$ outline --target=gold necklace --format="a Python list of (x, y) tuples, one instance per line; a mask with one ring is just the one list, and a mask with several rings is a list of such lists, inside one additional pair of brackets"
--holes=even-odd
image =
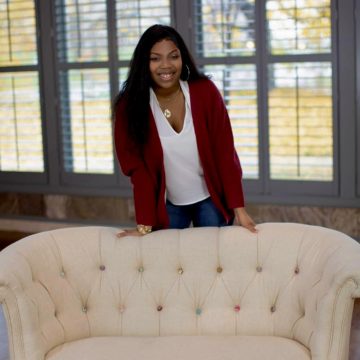
[[(165, 98), (167, 103), (169, 103), (176, 98), (178, 94), (180, 91), (180, 85), (178, 89), (172, 96)], [(165, 117), (168, 119), (172, 116), (172, 112), (167, 107), (163, 110), (162, 110)], [(162, 106), (159, 107), (162, 109)], [(160, 106), (160, 102), (159, 100), (159, 104)]]

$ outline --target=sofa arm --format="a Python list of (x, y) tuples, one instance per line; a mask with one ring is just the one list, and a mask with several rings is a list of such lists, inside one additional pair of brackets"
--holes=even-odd
[[(31, 270), (25, 259), (17, 251), (18, 247), (11, 246), (0, 253), (0, 304), (2, 307), (7, 326), (10, 360), (41, 360), (45, 358), (45, 351), (38, 324), (38, 317), (37, 308), (25, 294), (27, 288), (32, 286)], [(39, 329), (39, 331), (34, 333), (34, 329)]]
[(354, 308), (352, 318), (351, 330), (350, 335), (349, 359), (350, 360), (355, 360), (360, 359), (360, 298), (356, 298), (354, 304)]
[(316, 320), (314, 332), (310, 345), (313, 360), (349, 360), (349, 347), (351, 323), (355, 298), (360, 298), (360, 246), (352, 239), (343, 234), (341, 241), (333, 244), (329, 243), (330, 254), (327, 258), (318, 284), (317, 285), (318, 289), (315, 301), (316, 314), (315, 317)]

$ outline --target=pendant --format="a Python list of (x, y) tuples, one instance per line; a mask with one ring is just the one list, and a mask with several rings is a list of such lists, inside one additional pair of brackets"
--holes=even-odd
[(163, 113), (166, 118), (169, 119), (171, 116), (171, 111), (169, 109), (165, 109)]

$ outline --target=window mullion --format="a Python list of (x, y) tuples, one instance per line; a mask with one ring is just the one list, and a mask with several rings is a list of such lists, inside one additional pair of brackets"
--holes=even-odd
[(339, 124), (339, 163), (340, 185), (340, 194), (344, 199), (354, 198), (356, 193), (355, 185), (356, 173), (356, 168), (359, 167), (359, 159), (356, 160), (356, 81), (354, 76), (356, 54), (356, 38), (355, 34), (356, 28), (354, 18), (354, 5), (352, 1), (346, 2), (341, 2), (338, 7), (338, 38), (344, 40), (338, 42), (337, 52), (338, 66), (338, 71), (341, 75), (338, 82), (339, 100), (338, 110), (340, 123)]
[[(118, 53), (118, 43), (116, 21), (116, 0), (107, 0), (107, 20), (108, 42), (109, 65), (110, 87), (110, 97), (112, 101), (116, 96), (119, 92), (120, 87), (119, 82), (119, 70), (120, 66), (128, 66), (128, 61), (120, 63), (117, 55)], [(127, 179), (120, 172), (119, 166), (117, 166), (117, 158), (114, 147), (113, 151), (114, 169), (114, 175), (116, 178), (116, 183), (122, 187), (126, 187), (128, 183)]]
[[(357, 159), (357, 197), (360, 198), (360, 145), (359, 141), (360, 137), (360, 54), (360, 36), (356, 36), (356, 72), (357, 76), (356, 83), (357, 83), (356, 88), (356, 101), (357, 107), (356, 111), (357, 125), (356, 123), (357, 131), (357, 152), (355, 156)], [(356, 0), (355, 18), (356, 20), (356, 34), (360, 34), (360, 0)]]
[(41, 66), (40, 70), (42, 106), (42, 124), (44, 137), (45, 157), (46, 169), (48, 173), (48, 183), (53, 188), (59, 187), (60, 162), (58, 148), (59, 150), (59, 120), (57, 116), (58, 110), (58, 105), (56, 91), (55, 64), (55, 57), (48, 54), (54, 54), (55, 45), (54, 42), (54, 34), (52, 10), (52, 1), (46, 2), (37, 0), (37, 15), (40, 25), (40, 53), (39, 57)]
[(257, 84), (258, 108), (258, 118), (259, 154), (259, 172), (260, 186), (256, 189), (256, 193), (270, 194), (270, 174), (269, 165), (270, 161), (269, 150), (269, 131), (267, 83), (268, 69), (267, 54), (266, 13), (265, 6), (266, 0), (256, 1), (255, 13), (256, 23), (255, 39), (256, 43), (256, 58)]

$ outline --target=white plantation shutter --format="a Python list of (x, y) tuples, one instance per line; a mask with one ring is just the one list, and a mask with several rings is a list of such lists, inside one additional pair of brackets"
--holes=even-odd
[(37, 59), (36, 28), (35, 5), (34, 0), (14, 0), (10, 1), (4, 0), (0, 0), (0, 6), (1, 10), (0, 15), (0, 20), (1, 24), (0, 31), (1, 46), (0, 53), (0, 66), (21, 65), (37, 65)]
[(0, 0), (0, 41), (1, 45), (0, 50), (0, 171), (23, 172), (44, 172), (42, 126), (40, 104), (39, 73), (36, 37), (35, 3), (31, 0), (16, 0), (10, 1)]
[(257, 103), (256, 78), (256, 72), (255, 65), (251, 64), (244, 65), (233, 65), (229, 66), (221, 65), (209, 65), (205, 67), (205, 72), (210, 75), (212, 79), (222, 93), (231, 121), (234, 138), (235, 146), (240, 158), (244, 174), (249, 178), (259, 178), (258, 153), (258, 136)]
[[(107, 4), (105, 0), (56, 0), (56, 18), (59, 70), (60, 111), (61, 117), (63, 162), (64, 170), (69, 173), (77, 173), (110, 174), (114, 172), (112, 129), (110, 109), (110, 91), (108, 54), (107, 15)], [(83, 64), (80, 69), (78, 64)]]
[(195, 41), (198, 54), (207, 57), (233, 56), (252, 55), (255, 51), (255, 0), (203, 0), (201, 1), (195, 1), (195, 14), (196, 24)]
[(106, 1), (102, 0), (56, 0), (57, 41), (58, 49), (58, 57), (63, 62), (90, 62), (106, 60), (108, 59)]
[[(200, 0), (195, 2), (195, 38), (196, 54), (200, 63), (204, 65), (205, 72), (210, 75), (222, 93), (228, 110), (233, 131), (235, 144), (242, 166), (245, 179), (259, 179), (259, 149), (257, 95), (257, 78), (255, 61), (253, 57), (255, 53), (255, 1), (239, 0)], [(231, 65), (238, 60), (240, 65)], [(228, 65), (228, 58), (232, 59), (232, 63)]]
[(295, 54), (318, 53), (327, 53), (331, 51), (331, 23), (330, 0), (269, 0), (266, 2), (268, 29), (268, 43), (272, 54)]
[(118, 56), (119, 60), (129, 60), (140, 37), (145, 30), (152, 25), (157, 24), (170, 25), (170, 0), (117, 0), (116, 3), (118, 42)]
[[(198, 61), (213, 78), (223, 93), (232, 124), (236, 146), (244, 171), (244, 179), (256, 179), (267, 177), (272, 180), (334, 181), (333, 128), (333, 90), (331, 28), (331, 11), (330, 0), (267, 0), (261, 6), (255, 7), (255, 0), (196, 0), (194, 4), (195, 53)], [(262, 126), (262, 134), (268, 140), (261, 146), (267, 153), (261, 160), (259, 146), (260, 126)], [(265, 28), (256, 23), (256, 19), (261, 19), (257, 12), (263, 6), (266, 21)], [(258, 108), (268, 107), (261, 112), (266, 119), (259, 119)], [(259, 36), (255, 36), (255, 29), (259, 32)], [(264, 55), (258, 57), (258, 50)], [(262, 171), (259, 169), (263, 159)], [(266, 121), (268, 126), (261, 125)], [(263, 88), (258, 89), (260, 83)]]
[(170, 0), (116, 0), (116, 17), (118, 49), (119, 71), (119, 87), (121, 88), (122, 83), (126, 80), (128, 69), (128, 62), (131, 58), (135, 47), (144, 31), (149, 27), (155, 24), (170, 25), (171, 21), (170, 12)]
[(62, 94), (63, 104), (61, 109), (64, 152), (64, 167), (67, 172), (84, 173), (109, 173), (113, 172), (114, 166), (112, 151), (112, 129), (110, 119), (110, 103), (109, 84), (108, 80), (109, 76), (107, 69), (84, 69), (80, 70), (70, 70), (61, 74), (61, 84), (66, 83), (60, 89), (67, 89), (67, 93)]
[(278, 179), (325, 180), (331, 181), (333, 177), (332, 104), (332, 91), (331, 81), (332, 71), (329, 63), (278, 63), (270, 66), (269, 95), (270, 158), (271, 170), (271, 178)]
[[(56, 11), (57, 46), (59, 73), (60, 111), (61, 117), (63, 166), (67, 173), (92, 174), (114, 174), (114, 161), (111, 116), (110, 71), (108, 35), (108, 9), (109, 3), (105, 0), (55, 0)], [(116, 12), (117, 50), (118, 57), (116, 61), (119, 66), (118, 78), (120, 86), (127, 77), (128, 64), (138, 39), (146, 28), (155, 23), (170, 24), (170, 1), (159, 1), (139, 0), (137, 1), (115, 1)]]
[[(331, 36), (331, 13), (330, 0), (272, 0), (266, 2), (266, 12), (268, 27), (268, 40), (269, 52), (275, 56), (275, 61), (268, 68), (268, 90), (270, 153), (270, 179), (329, 181), (333, 181), (333, 128)], [(293, 62), (276, 62), (286, 55), (293, 55)], [(322, 56), (321, 61), (314, 61), (314, 55)], [(301, 62), (297, 55), (303, 55)], [(305, 57), (312, 56), (311, 61)]]

